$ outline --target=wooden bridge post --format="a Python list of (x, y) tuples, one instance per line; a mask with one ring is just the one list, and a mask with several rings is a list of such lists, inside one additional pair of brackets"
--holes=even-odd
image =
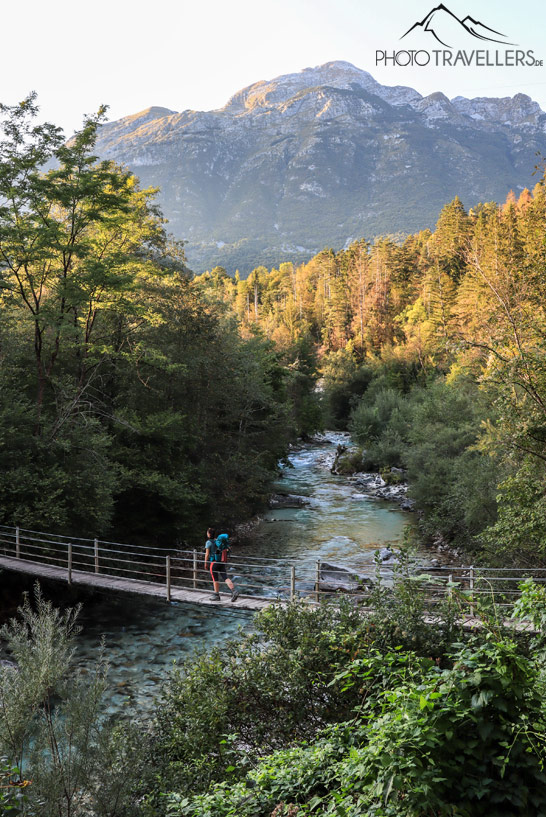
[(195, 548), (193, 551), (193, 589), (197, 589), (197, 551)]
[(473, 618), (474, 614), (474, 567), (473, 564), (470, 568), (470, 583), (469, 581), (470, 589), (470, 614)]
[(170, 555), (166, 555), (166, 593), (167, 601), (170, 602), (171, 600), (171, 559)]
[(98, 574), (99, 572), (99, 543), (97, 538), (95, 538), (94, 541), (94, 561), (95, 573)]
[(453, 575), (449, 573), (448, 580), (448, 595), (451, 600), (453, 596)]
[(20, 529), (17, 525), (16, 530), (16, 558), (20, 559)]
[(321, 563), (320, 560), (317, 560), (316, 565), (316, 575), (315, 592), (316, 602), (318, 603), (320, 600), (320, 567)]
[(71, 585), (72, 583), (72, 543), (68, 543), (68, 584)]
[(291, 572), (290, 593), (290, 600), (293, 601), (295, 597), (295, 565), (291, 565)]

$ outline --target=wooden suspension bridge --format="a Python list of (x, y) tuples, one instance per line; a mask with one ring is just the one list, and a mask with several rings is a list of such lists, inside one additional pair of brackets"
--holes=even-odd
[[(387, 583), (393, 581), (393, 566), (370, 564), (370, 578), (355, 574), (355, 565), (332, 564), (319, 560), (309, 560), (244, 556), (230, 559), (228, 569), (240, 592), (238, 599), (232, 603), (229, 594), (222, 594), (220, 602), (213, 600), (211, 576), (204, 569), (204, 552), (130, 545), (121, 543), (56, 535), (17, 527), (0, 526), (0, 568), (44, 579), (103, 590), (118, 594), (126, 593), (153, 597), (167, 601), (256, 611), (272, 604), (302, 599), (310, 603), (318, 603), (325, 598), (338, 598), (348, 594), (364, 608), (378, 578)], [(415, 586), (425, 590), (432, 611), (441, 599), (457, 590), (462, 590), (467, 601), (467, 620), (472, 623), (476, 601), (485, 594), (507, 608), (519, 594), (519, 583), (529, 576), (537, 582), (546, 584), (546, 569), (530, 570), (464, 567), (422, 567), (412, 570)]]

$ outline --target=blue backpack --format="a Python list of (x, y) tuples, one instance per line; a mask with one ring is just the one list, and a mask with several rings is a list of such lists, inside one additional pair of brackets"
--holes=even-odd
[(228, 534), (223, 533), (218, 536), (215, 541), (215, 552), (211, 556), (211, 561), (217, 561), (226, 562), (227, 560), (229, 548), (229, 539)]

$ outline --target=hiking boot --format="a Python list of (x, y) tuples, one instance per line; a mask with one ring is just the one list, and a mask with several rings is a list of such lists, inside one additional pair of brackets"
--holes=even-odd
[(236, 587), (232, 592), (231, 597), (231, 602), (235, 602), (239, 596), (240, 592)]
[(213, 593), (210, 598), (210, 600), (215, 601), (220, 601), (221, 599), (219, 591), (218, 593)]

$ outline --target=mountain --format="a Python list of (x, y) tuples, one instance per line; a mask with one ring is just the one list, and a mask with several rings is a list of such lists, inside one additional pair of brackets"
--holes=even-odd
[(441, 3), (429, 12), (422, 21), (416, 23), (400, 38), (403, 39), (411, 33), (424, 35), (422, 41), (424, 45), (428, 44), (432, 45), (431, 38), (448, 48), (453, 47), (463, 48), (467, 46), (479, 47), (474, 38), (482, 41), (482, 48), (485, 42), (500, 43), (506, 45), (514, 45), (506, 41), (506, 36), (467, 15), (462, 21)]
[(254, 84), (234, 94), (222, 109), (205, 112), (187, 110), (179, 113), (158, 106), (101, 126), (97, 147), (99, 155), (130, 166), (146, 185), (160, 186), (159, 200), (175, 235), (186, 240), (189, 264), (196, 272), (219, 264), (245, 274), (259, 264), (276, 265), (284, 260), (302, 261), (326, 246), (343, 247), (356, 238), (410, 232), (435, 225), (441, 207), (458, 193), (467, 207), (489, 200), (504, 200), (508, 192), (535, 184), (532, 175), (538, 151), (546, 156), (546, 114), (525, 94), (504, 98), (450, 99), (438, 92), (425, 97), (407, 86), (382, 86), (371, 75), (346, 62), (333, 62)]

